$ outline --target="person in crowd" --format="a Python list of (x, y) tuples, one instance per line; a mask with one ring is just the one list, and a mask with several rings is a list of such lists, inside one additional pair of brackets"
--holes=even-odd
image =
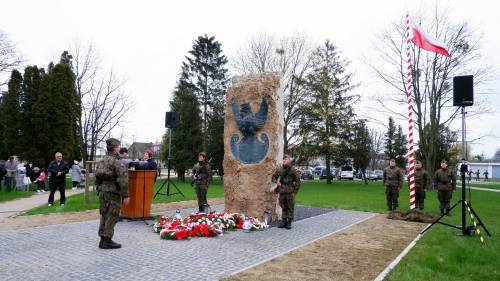
[(24, 166), (25, 168), (25, 176), (31, 179), (33, 172), (33, 164), (29, 162)]
[(119, 161), (123, 163), (127, 169), (128, 167), (129, 169), (129, 165), (132, 161), (129, 157), (128, 149), (124, 147), (122, 147), (121, 149), (120, 147), (119, 157)]
[(84, 178), (78, 161), (76, 160), (75, 159), (71, 168), (72, 184), (72, 190), (77, 190), (78, 187), (80, 183)]
[(38, 176), (33, 183), (37, 184), (37, 192), (45, 192), (45, 182), (46, 176), (44, 168), (41, 169), (35, 167), (35, 171), (38, 169), (39, 169), (39, 174)]
[(440, 211), (441, 215), (445, 214), (450, 216), (450, 211), (449, 213), (450, 205), (450, 201), (452, 197), (452, 193), (456, 190), (456, 181), (455, 172), (448, 168), (447, 160), (441, 160), (441, 168), (437, 170), (434, 176), (434, 184), (437, 188), (438, 192), (438, 199), (440, 203)]
[(4, 178), (7, 173), (7, 171), (5, 167), (5, 162), (4, 160), (0, 160), (0, 192), (2, 189), (2, 182)]
[(483, 173), (484, 177), (484, 181), (488, 181), (488, 174), (489, 174), (487, 170), (486, 169)]
[(153, 153), (151, 150), (147, 149), (144, 153), (144, 162), (143, 160), (140, 164), (140, 170), (152, 170), (157, 171), (157, 164), (154, 160), (153, 157)]
[(279, 195), (279, 204), (282, 209), (282, 221), (278, 228), (284, 228), (288, 230), (292, 228), (292, 222), (294, 218), (295, 197), (299, 190), (300, 186), (300, 176), (297, 170), (292, 166), (294, 160), (288, 155), (284, 155), (283, 160), (283, 165), (273, 174), (272, 181), (276, 183), (276, 187), (273, 191)]
[(207, 199), (208, 186), (212, 178), (211, 170), (206, 158), (206, 154), (203, 152), (198, 153), (198, 161), (192, 169), (193, 173), (192, 185), (196, 186), (195, 187), (195, 191), (197, 196), (198, 204), (198, 212), (204, 212), (204, 209), (209, 206)]
[(396, 168), (396, 163), (395, 159), (390, 159), (389, 163), (389, 167), (385, 167), (383, 174), (383, 183), (385, 187), (386, 199), (387, 205), (389, 211), (395, 211), (398, 207), (398, 202), (399, 192), (402, 187), (403, 183), (403, 174), (401, 170), (397, 166)]
[(10, 156), (8, 160), (5, 165), (6, 170), (7, 172), (5, 178), (6, 192), (10, 192), (13, 189), (15, 189), (16, 183), (16, 178), (18, 171), (17, 172), (18, 166), (18, 164), (14, 156)]
[(50, 175), (49, 179), (50, 193), (48, 201), (48, 206), (52, 206), (54, 202), (54, 195), (57, 189), (60, 193), (60, 205), (63, 206), (65, 205), (65, 185), (66, 175), (69, 171), (68, 165), (63, 159), (62, 153), (58, 152), (55, 155), (55, 159), (49, 164), (48, 171)]
[(479, 181), (480, 179), (480, 173), (479, 168), (475, 173), (476, 177), (476, 181)]
[(128, 193), (128, 179), (127, 170), (124, 164), (119, 161), (120, 142), (116, 139), (112, 138), (106, 141), (107, 149), (107, 153), (105, 157), (97, 163), (96, 170), (96, 184), (99, 195), (99, 199), (100, 205), (99, 209), (100, 215), (100, 223), (98, 233), (100, 237), (99, 248), (104, 249), (114, 249), (121, 248), (121, 244), (117, 243), (112, 240), (114, 233), (114, 227), (118, 221), (122, 204), (126, 206), (129, 202)]

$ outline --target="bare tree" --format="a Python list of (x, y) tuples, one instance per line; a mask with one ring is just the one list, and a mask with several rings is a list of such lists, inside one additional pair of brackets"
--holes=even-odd
[(78, 41), (75, 41), (70, 48), (73, 56), (73, 70), (76, 76), (76, 84), (77, 92), (81, 99), (82, 103), (82, 113), (79, 122), (79, 131), (84, 157), (84, 161), (91, 161), (95, 159), (97, 149), (110, 135), (113, 130), (121, 125), (125, 122), (125, 117), (134, 104), (124, 92), (124, 80), (117, 78), (112, 70), (102, 71), (100, 59), (93, 45), (89, 43), (86, 47), (82, 47)]
[(312, 67), (311, 61), (313, 48), (309, 38), (304, 34), (297, 33), (291, 36), (285, 36), (278, 40), (273, 36), (262, 32), (251, 37), (246, 48), (239, 50), (233, 60), (231, 64), (237, 73), (242, 74), (246, 74), (272, 72), (280, 72), (283, 74), (284, 90), (285, 94), (284, 103), (284, 148), (287, 152), (290, 146), (296, 138), (298, 133), (298, 126), (301, 106), (304, 101), (305, 90), (303, 80)]
[[(422, 15), (415, 18), (417, 22), (424, 23), (423, 28), (427, 30), (442, 41), (448, 49), (450, 56), (446, 57), (419, 49), (412, 45), (411, 52), (414, 98), (414, 111), (416, 127), (419, 137), (419, 155), (426, 165), (427, 170), (434, 171), (436, 167), (438, 151), (437, 140), (441, 131), (447, 128), (457, 115), (457, 110), (451, 107), (452, 95), (452, 81), (453, 76), (464, 74), (474, 74), (476, 84), (486, 81), (488, 68), (485, 64), (481, 64), (480, 47), (481, 37), (465, 23), (456, 24), (450, 21), (448, 17), (449, 11), (441, 9), (436, 5), (431, 16)], [(394, 89), (395, 94), (388, 93), (382, 98), (378, 98), (378, 107), (392, 116), (407, 120), (406, 111), (395, 111), (394, 103), (406, 104), (407, 87), (406, 80), (406, 64), (405, 27), (404, 20), (394, 23), (390, 29), (380, 34), (375, 47), (379, 55), (375, 57), (380, 59), (369, 61), (370, 65), (379, 78)], [(484, 107), (479, 110), (484, 112)]]
[(15, 68), (20, 66), (24, 62), (21, 58), (16, 52), (14, 44), (10, 41), (5, 33), (0, 30), (0, 91), (7, 83), (7, 79), (8, 75), (5, 75), (6, 79), (4, 81), (4, 75), (9, 73)]
[(378, 130), (372, 129), (370, 129), (369, 134), (371, 142), (371, 150), (370, 155), (371, 153), (370, 166), (371, 170), (375, 170), (377, 167), (377, 163), (378, 157), (382, 152), (384, 148), (384, 138), (385, 134), (382, 132)]

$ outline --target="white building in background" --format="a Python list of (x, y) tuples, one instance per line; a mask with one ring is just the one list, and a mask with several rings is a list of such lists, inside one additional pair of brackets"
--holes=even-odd
[[(480, 173), (480, 178), (483, 179), (484, 177), (484, 172), (488, 170), (488, 178), (491, 179), (500, 179), (500, 163), (468, 163), (468, 170), (473, 172), (472, 176), (473, 180), (476, 176), (476, 173), (478, 169)], [(459, 174), (460, 172), (460, 164), (459, 163), (457, 170)]]

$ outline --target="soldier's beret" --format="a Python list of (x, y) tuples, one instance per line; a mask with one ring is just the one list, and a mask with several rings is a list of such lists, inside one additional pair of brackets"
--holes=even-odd
[(107, 140), (106, 143), (107, 146), (111, 146), (115, 147), (120, 146), (120, 141), (114, 138), (111, 138)]

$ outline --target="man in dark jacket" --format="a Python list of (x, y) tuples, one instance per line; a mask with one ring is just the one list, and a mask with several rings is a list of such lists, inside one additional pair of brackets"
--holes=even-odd
[(67, 164), (62, 158), (62, 153), (58, 152), (55, 155), (55, 160), (50, 163), (48, 169), (50, 176), (49, 181), (50, 189), (50, 193), (48, 201), (48, 206), (52, 206), (54, 201), (54, 195), (56, 190), (59, 190), (60, 194), (60, 205), (64, 207), (65, 201), (65, 187), (66, 175), (70, 169)]
[(2, 183), (3, 179), (7, 172), (6, 168), (5, 167), (5, 162), (4, 160), (0, 160), (0, 191), (2, 188)]

